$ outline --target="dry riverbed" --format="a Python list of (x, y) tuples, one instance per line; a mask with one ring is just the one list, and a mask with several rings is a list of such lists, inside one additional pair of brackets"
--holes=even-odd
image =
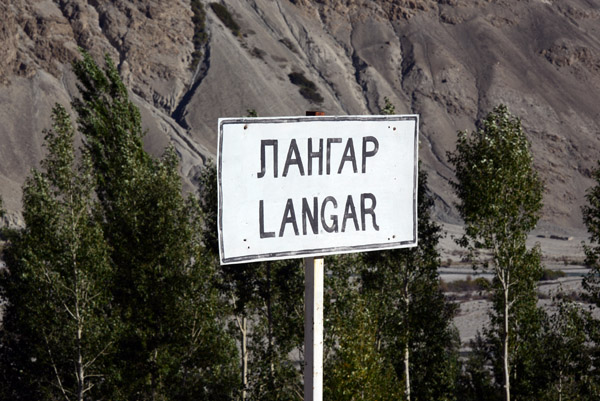
[[(528, 240), (528, 246), (539, 245), (542, 251), (544, 268), (551, 270), (564, 272), (566, 276), (553, 280), (542, 281), (538, 283), (539, 305), (551, 312), (554, 308), (552, 297), (560, 292), (571, 295), (582, 293), (582, 279), (589, 270), (583, 265), (584, 257), (582, 242), (587, 241), (587, 232), (564, 232), (557, 234), (542, 230), (533, 233)], [(459, 332), (463, 352), (468, 349), (468, 344), (489, 322), (489, 313), (491, 304), (485, 291), (475, 290), (468, 291), (450, 291), (445, 294), (459, 305), (454, 322)], [(488, 271), (474, 270), (471, 264), (465, 260), (466, 254), (453, 240), (463, 234), (460, 227), (455, 225), (444, 225), (447, 235), (441, 240), (442, 258), (442, 266), (439, 271), (441, 280), (447, 283), (457, 283), (462, 280), (475, 280), (479, 278), (492, 279), (493, 275)]]

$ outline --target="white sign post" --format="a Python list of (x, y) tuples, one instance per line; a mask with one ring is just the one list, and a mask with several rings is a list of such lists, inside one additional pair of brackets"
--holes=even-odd
[(413, 115), (385, 116), (301, 117), (269, 118), (219, 118), (218, 168), (219, 213), (218, 217), (220, 264), (228, 264), (305, 257), (305, 400), (322, 401), (323, 364), (323, 259), (314, 256), (417, 246), (417, 176), (418, 116)]
[(323, 349), (324, 283), (324, 259), (321, 257), (309, 257), (304, 258), (305, 278), (305, 311), (304, 334), (304, 401), (322, 401), (323, 377)]

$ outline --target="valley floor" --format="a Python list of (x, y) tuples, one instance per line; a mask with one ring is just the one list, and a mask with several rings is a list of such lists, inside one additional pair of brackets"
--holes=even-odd
[[(528, 241), (528, 246), (540, 245), (542, 252), (542, 261), (545, 269), (564, 272), (565, 276), (554, 280), (540, 281), (538, 285), (539, 302), (537, 303), (551, 313), (554, 308), (552, 298), (559, 292), (570, 295), (575, 299), (582, 290), (582, 280), (589, 270), (584, 264), (584, 253), (582, 243), (587, 241), (587, 233), (583, 231), (577, 231), (554, 233), (550, 230), (538, 230), (531, 235)], [(466, 352), (469, 348), (469, 343), (489, 322), (489, 312), (491, 304), (485, 292), (474, 290), (447, 292), (447, 296), (460, 305), (454, 322), (459, 332), (461, 343), (461, 350)], [(475, 280), (479, 278), (492, 279), (493, 275), (489, 272), (473, 269), (471, 264), (465, 261), (465, 252), (453, 240), (462, 234), (461, 226), (445, 224), (444, 229), (447, 234), (441, 241), (442, 255), (442, 266), (439, 271), (441, 280), (446, 283), (457, 282), (461, 280)], [(600, 310), (595, 309), (593, 313), (600, 317)]]

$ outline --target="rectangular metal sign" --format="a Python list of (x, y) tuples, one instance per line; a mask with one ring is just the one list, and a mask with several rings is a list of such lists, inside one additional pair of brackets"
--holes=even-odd
[(417, 246), (417, 179), (418, 115), (396, 115), (392, 116), (347, 116), (260, 118), (219, 118), (218, 167), (219, 214), (218, 219), (220, 257), (223, 264), (335, 254)]

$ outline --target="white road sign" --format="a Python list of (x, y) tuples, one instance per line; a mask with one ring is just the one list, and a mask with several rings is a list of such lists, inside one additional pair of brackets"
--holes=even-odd
[(415, 246), (417, 242), (417, 173), (418, 115), (397, 115), (393, 116), (345, 116), (262, 118), (219, 118), (218, 170), (219, 212), (218, 221), (221, 264), (312, 256)]

